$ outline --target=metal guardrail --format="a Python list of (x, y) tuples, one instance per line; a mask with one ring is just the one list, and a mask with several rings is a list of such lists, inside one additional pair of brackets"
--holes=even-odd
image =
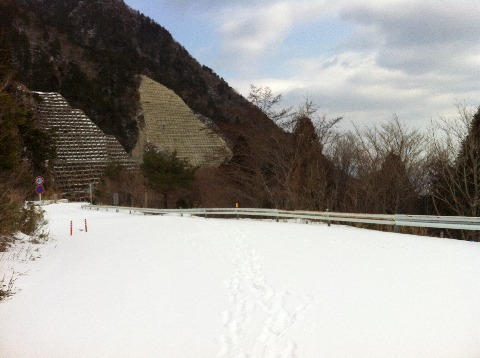
[(442, 216), (416, 215), (399, 215), (367, 214), (349, 213), (302, 211), (289, 211), (273, 209), (243, 208), (216, 208), (168, 209), (138, 208), (131, 207), (111, 206), (89, 205), (83, 205), (82, 209), (99, 210), (111, 210), (117, 212), (124, 212), (157, 215), (188, 215), (208, 217), (210, 216), (231, 217), (252, 217), (281, 219), (300, 219), (325, 222), (329, 224), (333, 222), (357, 223), (387, 225), (395, 227), (403, 226), (430, 228), (472, 230), (476, 231), (480, 230), (480, 217)]
[(439, 216), (417, 215), (395, 215), (395, 221), (397, 226), (411, 226), (428, 228), (451, 229), (467, 230), (480, 231), (480, 217), (447, 216)]

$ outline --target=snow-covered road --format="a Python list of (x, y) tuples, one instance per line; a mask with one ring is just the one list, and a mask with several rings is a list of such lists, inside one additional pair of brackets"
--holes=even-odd
[[(338, 226), (266, 222), (247, 220), (224, 220), (171, 216), (145, 216), (82, 210), (79, 204), (59, 204), (46, 206), (52, 241), (40, 248), (40, 258), (25, 265), (26, 274), (18, 277), (16, 284), (21, 291), (0, 305), (0, 357), (435, 357), (480, 357), (480, 244), (450, 240), (383, 233)], [(69, 236), (70, 219), (74, 224), (73, 237)], [(84, 219), (88, 222), (88, 233), (84, 229)]]

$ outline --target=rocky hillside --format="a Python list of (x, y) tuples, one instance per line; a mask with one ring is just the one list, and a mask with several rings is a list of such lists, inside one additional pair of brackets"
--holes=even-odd
[(233, 132), (273, 128), (274, 124), (210, 69), (198, 63), (179, 43), (174, 40), (169, 32), (151, 19), (129, 7), (120, 0), (0, 0), (0, 63), (12, 69), (17, 80), (23, 83), (33, 91), (60, 92), (73, 107), (81, 108), (105, 133), (115, 135), (127, 150), (131, 151), (137, 141), (138, 131), (136, 117), (138, 113), (138, 95), (139, 75), (146, 75), (173, 90), (194, 111), (213, 120), (217, 127), (232, 139), (232, 132), (225, 129), (235, 127)]

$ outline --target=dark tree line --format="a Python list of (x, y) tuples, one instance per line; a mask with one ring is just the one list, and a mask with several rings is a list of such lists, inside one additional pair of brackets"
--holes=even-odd
[[(388, 121), (381, 124), (345, 131), (339, 130), (337, 125), (342, 118), (328, 119), (324, 116), (318, 116), (316, 107), (308, 100), (298, 111), (291, 108), (276, 110), (275, 106), (281, 101), (281, 96), (274, 96), (270, 89), (252, 87), (252, 92), (249, 99), (276, 122), (280, 130), (259, 132), (249, 136), (240, 135), (235, 143), (233, 158), (215, 173), (204, 178), (204, 184), (212, 188), (220, 188), (218, 197), (209, 195), (210, 205), (240, 202), (242, 206), (265, 207), (293, 210), (327, 210), (343, 212), (390, 214), (420, 214), (478, 216), (480, 212), (480, 109), (475, 112), (459, 106), (459, 117), (446, 119), (439, 118), (427, 134), (407, 126), (395, 115)], [(451, 236), (477, 241), (477, 234), (469, 232), (450, 232)]]
[(24, 201), (32, 198), (34, 184), (34, 175), (49, 176), (47, 162), (55, 157), (54, 140), (52, 134), (44, 131), (40, 128), (34, 116), (29, 110), (29, 99), (25, 92), (21, 92), (21, 85), (12, 81), (13, 75), (11, 70), (0, 62), (0, 210), (0, 252), (6, 249), (13, 233), (20, 231), (30, 235), (35, 234), (42, 222), (42, 215), (32, 206), (25, 206)]
[(195, 178), (196, 167), (191, 166), (187, 161), (178, 157), (176, 152), (164, 151), (150, 144), (145, 150), (140, 168), (136, 170), (126, 169), (117, 163), (112, 163), (106, 167), (104, 174), (96, 189), (95, 201), (102, 203), (111, 203), (113, 193), (118, 194), (120, 204), (135, 207), (158, 207), (163, 206), (163, 208), (181, 207), (185, 208), (191, 206), (191, 193)]

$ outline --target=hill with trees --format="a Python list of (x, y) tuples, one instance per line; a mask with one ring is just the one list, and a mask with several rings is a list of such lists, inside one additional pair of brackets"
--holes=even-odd
[[(221, 78), (210, 69), (192, 58), (182, 45), (175, 41), (167, 30), (146, 16), (130, 8), (121, 0), (94, 1), (62, 0), (3, 0), (0, 4), (0, 61), (14, 70), (15, 79), (24, 84), (32, 91), (60, 92), (74, 108), (80, 108), (107, 134), (114, 134), (127, 151), (131, 151), (137, 141), (138, 75), (145, 75), (173, 90), (194, 111), (210, 119), (219, 126), (242, 125), (242, 130), (255, 130), (259, 128), (273, 128), (273, 124), (263, 113), (235, 91)], [(227, 137), (231, 131), (224, 130)]]

